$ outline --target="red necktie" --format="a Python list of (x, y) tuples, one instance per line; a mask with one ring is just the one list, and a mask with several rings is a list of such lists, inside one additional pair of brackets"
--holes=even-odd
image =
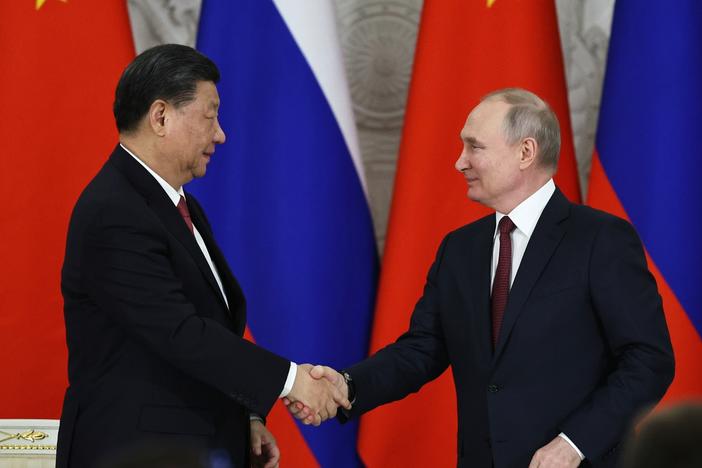
[(184, 220), (186, 224), (190, 231), (194, 234), (193, 226), (190, 215), (185, 198), (181, 195), (178, 203), (177, 208)]
[(492, 337), (493, 349), (496, 345), (498, 339), (508, 298), (510, 286), (510, 280), (512, 261), (512, 244), (510, 234), (516, 227), (509, 217), (505, 216), (500, 221), (498, 227), (500, 237), (499, 258), (497, 267), (493, 283), (491, 307), (492, 315)]

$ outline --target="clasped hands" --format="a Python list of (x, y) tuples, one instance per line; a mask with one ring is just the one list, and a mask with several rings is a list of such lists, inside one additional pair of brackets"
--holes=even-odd
[(339, 406), (350, 411), (351, 405), (348, 399), (348, 387), (342, 375), (331, 368), (326, 366), (313, 366), (309, 364), (302, 364), (297, 366), (297, 372), (292, 390), (283, 400), (285, 405), (293, 416), (307, 425), (311, 424), (318, 427), (325, 420), (335, 417)]

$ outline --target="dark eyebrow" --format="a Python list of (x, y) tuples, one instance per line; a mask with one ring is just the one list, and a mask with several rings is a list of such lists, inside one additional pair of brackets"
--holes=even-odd
[(485, 146), (474, 137), (470, 136), (472, 137), (462, 137), (462, 139), (464, 142), (474, 146), (484, 147), (482, 146)]

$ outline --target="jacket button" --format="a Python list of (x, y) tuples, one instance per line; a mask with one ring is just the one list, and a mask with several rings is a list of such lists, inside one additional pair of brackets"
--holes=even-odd
[(496, 393), (500, 390), (499, 389), (498, 385), (493, 384), (489, 384), (487, 388), (489, 393)]

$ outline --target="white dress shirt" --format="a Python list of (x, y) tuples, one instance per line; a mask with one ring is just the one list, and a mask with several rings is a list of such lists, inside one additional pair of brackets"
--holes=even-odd
[(555, 185), (552, 178), (547, 183), (517, 206), (508, 215), (496, 211), (496, 224), (495, 226), (491, 272), (491, 285), (494, 281), (494, 278), (499, 258), (499, 251), (500, 243), (498, 227), (500, 221), (504, 216), (508, 216), (517, 227), (511, 232), (512, 246), (512, 265), (510, 279), (510, 288), (513, 283), (528, 244), (537, 223), (547, 203), (555, 191)]
[[(122, 144), (120, 143), (121, 147), (149, 172), (164, 190), (176, 207), (178, 205), (181, 196), (186, 197), (182, 186), (176, 190), (132, 152)], [(228, 308), (229, 306), (228, 301), (217, 269), (213, 262), (202, 237), (193, 222), (193, 231), (196, 241), (206, 260), (210, 268), (218, 286), (221, 294)], [(296, 375), (297, 369), (297, 364), (291, 361), (290, 368), (282, 391), (279, 397), (281, 398), (287, 396), (292, 389)]]
[[(499, 259), (499, 251), (500, 243), (498, 227), (500, 221), (504, 216), (508, 216), (516, 226), (511, 234), (512, 246), (512, 265), (510, 279), (510, 287), (512, 286), (528, 244), (538, 221), (545, 207), (556, 189), (554, 181), (550, 179), (547, 183), (507, 214), (496, 212), (496, 218), (491, 269), (491, 286), (493, 282)], [(577, 447), (563, 432), (558, 435), (568, 442), (577, 452), (581, 460), (585, 458), (583, 453)]]

